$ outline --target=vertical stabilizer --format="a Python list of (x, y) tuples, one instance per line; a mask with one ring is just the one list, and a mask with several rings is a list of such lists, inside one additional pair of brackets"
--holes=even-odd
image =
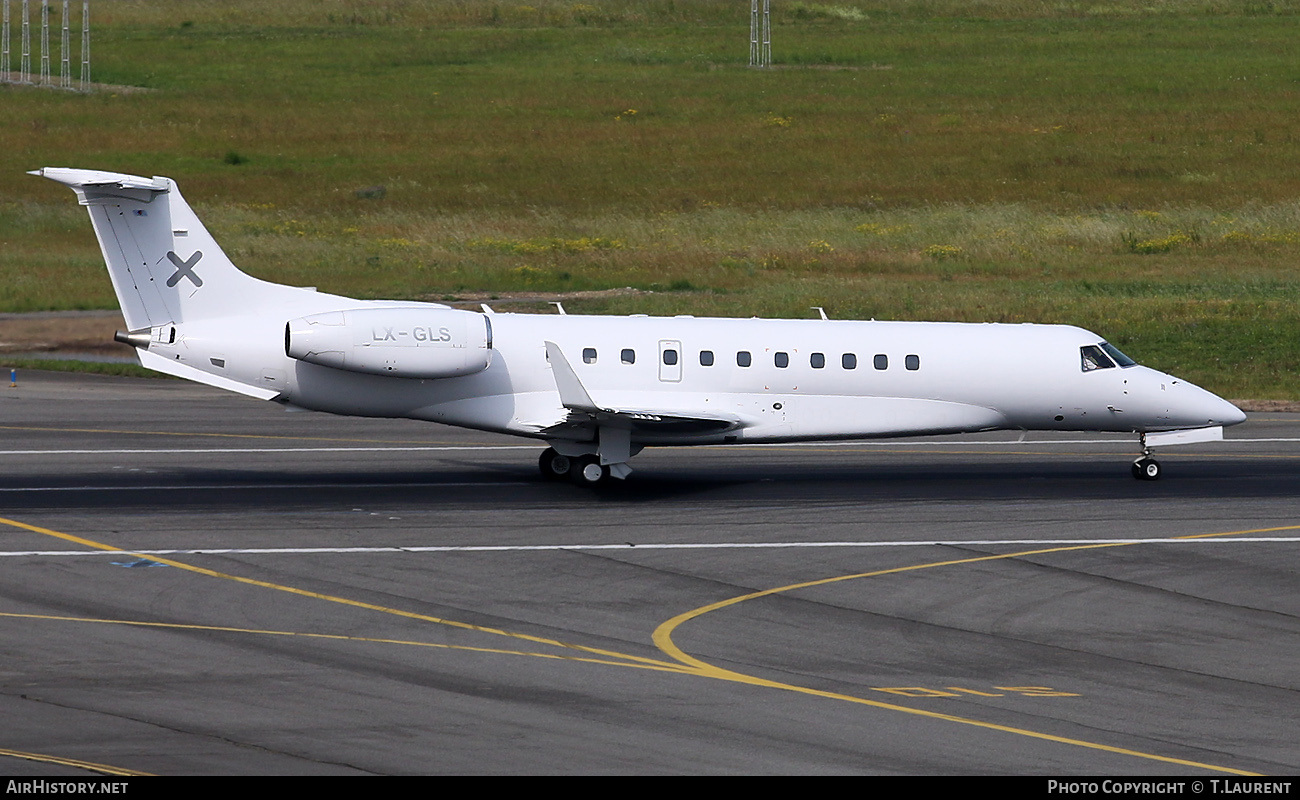
[(271, 286), (236, 269), (181, 196), (173, 180), (163, 177), (148, 178), (102, 171), (47, 167), (30, 173), (57, 181), (71, 187), (88, 211), (129, 330), (134, 331), (229, 315), (246, 310), (256, 288)]

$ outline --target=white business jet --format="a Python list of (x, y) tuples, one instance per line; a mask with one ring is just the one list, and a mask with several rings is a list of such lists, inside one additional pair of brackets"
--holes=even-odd
[(265, 282), (238, 271), (167, 178), (50, 167), (31, 172), (71, 187), (88, 211), (128, 327), (115, 338), (134, 347), (144, 367), (295, 408), (362, 416), (411, 418), (538, 439), (548, 444), (539, 461), (543, 476), (594, 485), (630, 475), (629, 460), (646, 446), (858, 439), (999, 430), (1130, 432), (1138, 434), (1142, 455), (1133, 463), (1133, 476), (1152, 481), (1162, 473), (1151, 446), (1222, 439), (1222, 427), (1245, 421), (1242, 411), (1205, 389), (1140, 365), (1095, 334), (1072, 326), (857, 321), (631, 317), (473, 312), (430, 303), (360, 300)]

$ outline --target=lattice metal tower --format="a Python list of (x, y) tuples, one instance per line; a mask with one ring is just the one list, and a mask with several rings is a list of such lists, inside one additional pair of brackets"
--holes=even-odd
[(89, 16), (89, 0), (83, 0), (82, 36), (81, 53), (82, 57), (80, 85), (81, 91), (89, 91), (90, 87), (90, 39)]
[(3, 27), (0, 33), (0, 82), (8, 82), (10, 78), (10, 0), (3, 0)]
[(751, 32), (749, 66), (754, 67), (767, 67), (771, 61), (770, 0), (751, 0)]
[(49, 21), (49, 0), (42, 0), (41, 19), (41, 65), (40, 85), (47, 86), (51, 84), (50, 71)]
[(60, 51), (61, 57), (60, 88), (70, 88), (70, 53), (69, 8), (69, 0), (63, 0), (61, 21), (62, 25), (61, 47)]
[(19, 82), (24, 83), (30, 82), (30, 36), (29, 13), (29, 0), (23, 0), (22, 9), (22, 22), (20, 73)]

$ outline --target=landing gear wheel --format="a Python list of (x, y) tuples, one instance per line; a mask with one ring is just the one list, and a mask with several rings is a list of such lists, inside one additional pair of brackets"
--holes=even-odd
[(569, 473), (570, 478), (579, 485), (590, 487), (595, 487), (608, 482), (610, 475), (608, 466), (601, 465), (598, 456), (592, 455), (586, 455), (573, 460)]
[(1158, 461), (1152, 458), (1144, 457), (1134, 462), (1132, 466), (1132, 473), (1135, 478), (1141, 480), (1153, 481), (1159, 479), (1161, 472), (1161, 467)]
[(552, 448), (548, 448), (542, 452), (539, 461), (539, 468), (542, 475), (545, 479), (555, 481), (561, 480), (568, 475), (574, 460), (559, 453)]

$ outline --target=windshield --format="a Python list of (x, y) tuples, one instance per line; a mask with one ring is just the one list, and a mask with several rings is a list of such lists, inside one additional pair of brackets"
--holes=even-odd
[(1080, 347), (1081, 357), (1081, 368), (1085, 372), (1101, 369), (1112, 368), (1116, 365), (1103, 351), (1100, 346), (1092, 345)]
[(1080, 347), (1081, 363), (1081, 368), (1084, 372), (1117, 367), (1127, 367), (1132, 366), (1136, 363), (1112, 345), (1106, 342), (1102, 342), (1095, 345), (1088, 345)]
[(1135, 361), (1124, 354), (1117, 348), (1113, 345), (1103, 341), (1099, 346), (1121, 367), (1127, 367), (1135, 365)]

